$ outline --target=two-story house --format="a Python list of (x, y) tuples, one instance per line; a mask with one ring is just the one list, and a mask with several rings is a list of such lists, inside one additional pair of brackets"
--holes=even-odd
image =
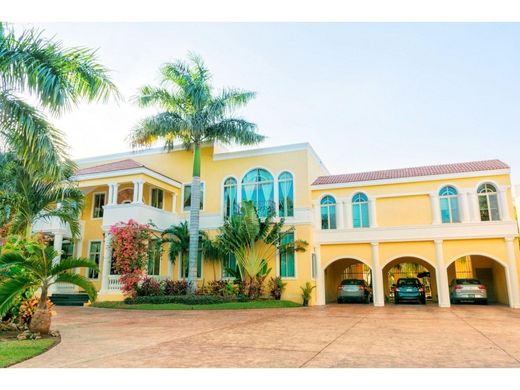
[[(477, 277), (487, 284), (493, 301), (520, 307), (518, 263), (520, 257), (518, 233), (512, 199), (509, 166), (496, 160), (340, 175), (330, 175), (308, 143), (233, 152), (224, 151), (210, 144), (202, 148), (202, 171), (201, 228), (214, 235), (227, 217), (245, 200), (252, 200), (261, 214), (270, 206), (295, 229), (292, 239), (303, 239), (309, 243), (306, 252), (278, 255), (269, 260), (273, 276), (280, 276), (288, 283), (282, 299), (300, 301), (300, 287), (309, 281), (316, 285), (311, 303), (320, 305), (335, 301), (337, 285), (346, 277), (364, 277), (373, 288), (375, 305), (384, 305), (390, 296), (392, 280), (406, 270), (405, 264), (414, 264), (416, 270), (423, 270), (430, 288), (430, 298), (441, 306), (450, 306), (448, 285), (456, 277)], [(66, 249), (68, 255), (88, 257), (100, 264), (100, 272), (86, 275), (96, 283), (101, 300), (122, 299), (119, 282), (111, 267), (110, 225), (131, 219), (144, 223), (152, 222), (158, 231), (189, 219), (192, 153), (180, 148), (171, 152), (153, 149), (79, 160), (76, 178), (87, 199), (82, 216), (82, 234), (73, 242), (67, 227), (55, 221), (35, 224), (35, 230), (53, 234), (56, 249)], [(171, 264), (165, 252), (151, 255), (147, 273), (156, 278), (182, 279), (186, 277), (183, 258)], [(199, 256), (197, 277), (199, 281), (226, 278), (225, 267), (234, 266), (232, 258), (216, 265)]]

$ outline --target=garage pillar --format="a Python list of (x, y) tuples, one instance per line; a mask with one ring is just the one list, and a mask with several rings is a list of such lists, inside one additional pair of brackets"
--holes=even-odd
[(510, 307), (515, 308), (520, 308), (520, 296), (518, 281), (518, 271), (515, 254), (514, 237), (505, 237), (505, 241), (508, 255), (508, 267), (506, 267), (506, 275), (508, 287), (508, 291), (509, 303)]
[(384, 291), (383, 276), (379, 261), (379, 242), (371, 242), (372, 262), (372, 276), (373, 294), (373, 298), (374, 306), (384, 306)]
[(447, 268), (444, 263), (443, 248), (443, 240), (434, 240), (435, 247), (436, 261), (436, 280), (438, 296), (438, 303), (439, 307), (450, 307), (450, 298), (448, 282)]

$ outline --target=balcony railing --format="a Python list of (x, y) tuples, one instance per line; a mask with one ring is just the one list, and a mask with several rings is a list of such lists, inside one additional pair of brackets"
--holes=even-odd
[[(108, 291), (112, 293), (120, 293), (121, 291), (122, 285), (120, 281), (120, 275), (109, 275), (108, 278)], [(149, 277), (158, 281), (164, 280), (168, 277), (165, 276), (157, 275), (149, 275)]]
[(178, 222), (175, 214), (145, 204), (137, 203), (129, 203), (131, 204), (104, 205), (103, 226), (108, 227), (120, 222), (126, 222), (130, 219), (132, 219), (139, 223), (144, 224), (152, 222), (160, 231)]

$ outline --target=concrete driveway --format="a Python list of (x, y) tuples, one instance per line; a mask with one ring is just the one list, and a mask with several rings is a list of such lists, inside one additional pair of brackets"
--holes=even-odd
[(53, 329), (59, 329), (62, 335), (62, 342), (50, 351), (16, 366), (19, 367), (520, 367), (520, 311), (498, 306), (458, 306), (443, 310), (433, 305), (391, 305), (381, 308), (364, 305), (331, 305), (323, 307), (280, 309), (217, 311), (144, 311), (58, 307), (57, 314), (53, 319)]

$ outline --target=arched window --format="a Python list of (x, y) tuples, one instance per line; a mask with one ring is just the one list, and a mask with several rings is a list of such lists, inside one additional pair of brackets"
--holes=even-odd
[(321, 211), (321, 225), (322, 229), (336, 229), (336, 203), (335, 199), (331, 196), (326, 196), (320, 201)]
[(442, 223), (449, 223), (460, 222), (460, 220), (457, 191), (454, 187), (450, 186), (445, 186), (439, 191), (440, 201), (440, 207), (441, 213)]
[(366, 194), (362, 193), (358, 193), (353, 196), (352, 201), (353, 228), (365, 228), (369, 227), (369, 219), (368, 202), (368, 198)]
[(478, 199), (480, 214), (481, 221), (495, 221), (500, 219), (500, 215), (499, 210), (497, 193), (496, 189), (492, 184), (485, 183), (478, 187), (477, 194), (478, 192)]
[(252, 201), (256, 208), (260, 217), (266, 217), (269, 212), (273, 210), (274, 200), (274, 187), (273, 176), (267, 171), (263, 169), (253, 169), (247, 173), (242, 181), (242, 201)]
[(224, 185), (224, 190), (223, 194), (224, 202), (223, 206), (224, 210), (224, 217), (229, 217), (235, 214), (238, 206), (237, 195), (237, 182), (235, 178), (230, 177), (225, 180)]
[(284, 172), (279, 175), (278, 179), (279, 197), (279, 217), (290, 217), (294, 216), (294, 198), (293, 181), (293, 177), (291, 173), (287, 172)]

